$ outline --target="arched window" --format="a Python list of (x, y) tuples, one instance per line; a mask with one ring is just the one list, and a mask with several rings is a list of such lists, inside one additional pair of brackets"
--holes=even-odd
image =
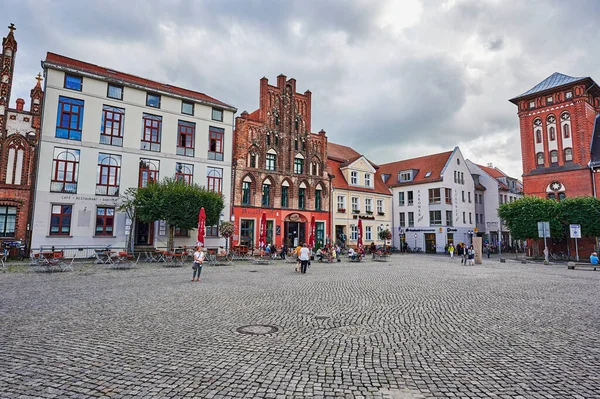
[(553, 165), (554, 164), (558, 163), (558, 151), (554, 150), (550, 152), (550, 161)]
[(266, 157), (266, 162), (265, 166), (267, 170), (271, 171), (275, 171), (276, 169), (276, 152), (272, 149), (271, 149), (267, 152)]
[(268, 147), (271, 143), (271, 140), (270, 133), (267, 133), (266, 136), (266, 144)]
[(556, 132), (554, 127), (550, 127), (549, 130), (550, 141), (555, 141), (556, 139)]
[(121, 155), (104, 154), (100, 153), (98, 156), (98, 178), (96, 186), (96, 194), (100, 195), (119, 196), (119, 191), (120, 172), (121, 164)]
[(139, 176), (138, 187), (147, 187), (149, 183), (153, 182), (157, 182), (159, 179), (159, 161), (152, 160), (148, 159), (140, 159), (139, 166)]
[(536, 130), (536, 143), (541, 143), (542, 141), (542, 135), (541, 130)]
[(295, 156), (294, 163), (294, 173), (297, 174), (303, 174), (304, 172), (304, 156), (303, 158), (302, 154), (298, 154)]
[(289, 207), (289, 183), (286, 179), (282, 184), (281, 191), (281, 208), (285, 208)]
[(572, 148), (565, 148), (564, 151), (564, 158), (566, 162), (572, 161), (573, 159), (573, 155)]
[(570, 129), (568, 124), (564, 124), (563, 127), (563, 134), (564, 138), (569, 138), (570, 136)]
[(537, 165), (544, 165), (544, 154), (541, 152), (540, 152), (536, 154), (537, 161)]
[(270, 205), (270, 201), (271, 181), (267, 179), (263, 182), (262, 189), (262, 198), (261, 205), (265, 207), (269, 207)]
[(554, 193), (550, 193), (549, 195), (548, 193), (548, 199), (555, 200), (556, 200), (556, 195)]
[(561, 193), (558, 194), (558, 200), (561, 201), (565, 199), (566, 198), (566, 194), (561, 192)]
[(251, 205), (251, 195), (252, 179), (248, 176), (246, 176), (243, 181), (242, 184), (242, 204), (245, 205)]
[(301, 209), (305, 209), (306, 207), (306, 187), (305, 183), (301, 183), (299, 187), (298, 194), (298, 208)]
[(316, 211), (320, 211), (322, 208), (322, 200), (321, 202), (322, 196), (322, 190), (320, 185), (318, 185), (315, 190), (315, 209)]

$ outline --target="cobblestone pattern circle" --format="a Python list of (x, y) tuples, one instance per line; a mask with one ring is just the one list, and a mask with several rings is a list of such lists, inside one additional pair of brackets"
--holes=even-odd
[(275, 333), (281, 329), (279, 327), (270, 325), (247, 325), (236, 328), (237, 333), (252, 335), (263, 335)]

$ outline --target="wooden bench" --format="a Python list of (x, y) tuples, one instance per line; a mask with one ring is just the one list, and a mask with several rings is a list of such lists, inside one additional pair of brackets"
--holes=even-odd
[(600, 265), (594, 265), (590, 263), (569, 262), (568, 261), (567, 266), (568, 270), (573, 270), (577, 268), (584, 269), (592, 270), (595, 271), (598, 269), (600, 269)]

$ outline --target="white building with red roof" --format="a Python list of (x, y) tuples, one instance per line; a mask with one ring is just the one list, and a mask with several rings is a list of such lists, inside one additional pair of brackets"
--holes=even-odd
[(333, 222), (335, 240), (353, 246), (357, 245), (358, 233), (358, 221), (362, 219), (363, 237), (363, 245), (367, 246), (374, 242), (378, 245), (391, 244), (391, 241), (380, 240), (379, 235), (381, 230), (393, 230), (392, 215), (392, 194), (381, 178), (380, 168), (365, 157), (350, 147), (328, 142), (327, 147), (327, 165), (332, 176), (332, 201), (334, 201), (331, 211)]
[(490, 164), (486, 166), (474, 163), (467, 159), (468, 167), (476, 183), (475, 192), (476, 221), (479, 234), (483, 233), (484, 239), (493, 245), (498, 245), (499, 242), (509, 246), (512, 245), (509, 229), (503, 224), (501, 226), (497, 211), (500, 205), (511, 202), (523, 197), (523, 188), (522, 184), (518, 179), (510, 177), (503, 172), (498, 168)]
[(383, 180), (393, 193), (392, 207), (393, 205), (394, 246), (401, 248), (403, 240), (411, 248), (419, 248), (428, 253), (444, 252), (445, 246), (451, 243), (455, 245), (460, 242), (471, 244), (472, 235), (476, 234), (473, 197), (474, 193), (474, 182), (460, 149), (456, 146), (453, 151), (444, 152), (380, 165), (380, 171)]
[[(63, 248), (93, 246), (127, 247), (130, 220), (116, 209), (116, 201), (129, 187), (141, 187), (165, 177), (175, 177), (224, 193), (226, 200), (224, 220), (229, 220), (233, 118), (236, 108), (202, 93), (154, 81), (48, 52), (42, 66), (46, 77), (33, 228), (32, 247), (54, 246)], [(166, 247), (168, 238), (168, 225), (160, 221), (148, 224), (137, 221), (134, 227), (135, 243), (139, 246)], [(193, 245), (196, 241), (195, 232), (176, 229), (175, 245)], [(219, 238), (216, 225), (207, 229), (206, 247), (216, 247), (225, 243)]]

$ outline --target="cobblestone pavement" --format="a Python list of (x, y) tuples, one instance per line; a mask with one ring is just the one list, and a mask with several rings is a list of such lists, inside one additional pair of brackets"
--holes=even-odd
[(75, 272), (50, 274), (22, 273), (0, 273), (0, 398), (149, 398), (307, 398), (600, 398), (600, 272), (568, 270), (563, 266), (492, 262), (468, 267), (440, 256), (416, 255), (394, 255), (390, 262), (318, 264), (314, 261), (306, 276), (293, 272), (294, 264), (255, 265), (241, 262), (231, 267), (205, 267), (201, 282), (191, 282), (192, 267), (173, 269), (145, 266), (132, 270), (105, 270), (95, 266), (76, 266)]

